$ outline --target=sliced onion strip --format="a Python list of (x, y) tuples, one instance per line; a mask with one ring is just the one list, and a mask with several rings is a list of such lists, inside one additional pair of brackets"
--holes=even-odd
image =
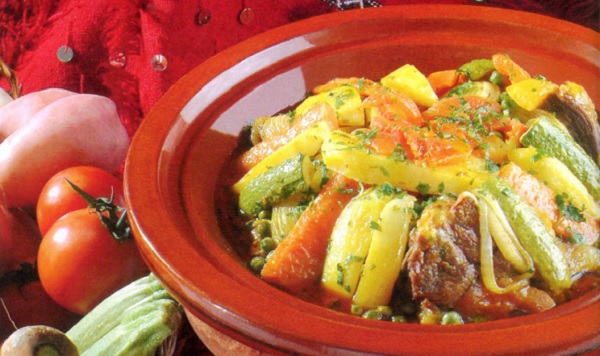
[(521, 244), (509, 223), (504, 213), (496, 200), (493, 200), (483, 194), (479, 196), (482, 198), (491, 210), (488, 210), (488, 221), (491, 234), (495, 242), (505, 259), (511, 263), (519, 272), (527, 274), (533, 273), (534, 267), (533, 261), (531, 257)]
[[(533, 263), (530, 256), (522, 247), (519, 242), (511, 238), (512, 229), (509, 229), (510, 233), (505, 230), (506, 226), (502, 226), (502, 219), (506, 219), (501, 210), (495, 210), (491, 201), (479, 193), (474, 199), (478, 202), (480, 223), (480, 245), (481, 273), (483, 282), (486, 288), (492, 292), (498, 294), (502, 294), (525, 288), (529, 283), (529, 279), (533, 274)], [(493, 254), (493, 242), (496, 242), (501, 252), (506, 259), (518, 269), (515, 265), (525, 266), (525, 271), (518, 270), (520, 272), (525, 272), (512, 283), (504, 287), (499, 286), (496, 280), (494, 271)], [(503, 251), (508, 251), (506, 256)], [(499, 245), (503, 245), (502, 249)]]

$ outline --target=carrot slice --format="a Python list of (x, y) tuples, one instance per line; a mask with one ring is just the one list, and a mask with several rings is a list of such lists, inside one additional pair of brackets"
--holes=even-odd
[(279, 245), (268, 259), (261, 272), (261, 276), (267, 281), (293, 292), (299, 292), (312, 286), (321, 275), (326, 254), (327, 247), (333, 227), (344, 206), (356, 195), (358, 185), (356, 181), (351, 180), (341, 175), (334, 175), (324, 187), (322, 191), (305, 211), (301, 215), (289, 234)]
[(445, 70), (441, 71), (433, 72), (427, 76), (427, 78), (433, 89), (439, 97), (444, 94), (450, 89), (457, 85), (462, 83), (466, 81), (466, 76), (455, 69)]
[(531, 75), (510, 58), (507, 54), (496, 54), (492, 56), (492, 61), (496, 70), (502, 75), (507, 78), (511, 83), (515, 83), (526, 79), (530, 79)]
[(447, 118), (454, 117), (471, 118), (476, 115), (480, 116), (486, 113), (496, 116), (502, 112), (502, 108), (499, 103), (479, 96), (469, 95), (465, 96), (453, 96), (440, 99), (438, 102), (423, 112), (422, 117), (426, 120), (432, 120), (438, 118)]
[(536, 209), (549, 228), (552, 227), (557, 235), (566, 240), (573, 236), (576, 233), (584, 237), (588, 244), (594, 244), (597, 240), (600, 233), (600, 228), (593, 218), (584, 212), (584, 221), (574, 221), (560, 215), (558, 205), (555, 199), (555, 194), (548, 186), (513, 163), (503, 166), (499, 172), (499, 176), (506, 180), (518, 193), (526, 202)]
[(537, 211), (545, 217), (544, 221), (548, 224), (558, 219), (558, 209), (554, 197), (553, 191), (536, 178), (526, 172), (517, 165), (513, 163), (509, 163), (501, 168), (499, 172), (499, 176), (506, 180), (528, 204), (535, 208)]
[(374, 93), (364, 100), (363, 105), (367, 110), (374, 110), (380, 115), (390, 120), (398, 123), (403, 122), (407, 125), (423, 125), (419, 108), (413, 100), (405, 94), (389, 89), (385, 90), (380, 90)]

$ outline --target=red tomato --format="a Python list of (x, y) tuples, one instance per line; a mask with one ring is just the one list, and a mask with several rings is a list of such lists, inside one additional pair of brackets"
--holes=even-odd
[(66, 178), (94, 198), (104, 197), (109, 198), (114, 191), (114, 205), (125, 207), (125, 201), (123, 191), (123, 185), (120, 179), (108, 172), (95, 167), (83, 166), (79, 166), (66, 169), (53, 176), (45, 185), (38, 199), (36, 210), (36, 216), (40, 230), (43, 235), (48, 231), (54, 222), (67, 213), (76, 210), (86, 208), (89, 204), (67, 183)]
[(129, 238), (121, 241), (116, 240), (102, 223), (97, 214), (86, 208), (68, 213), (55, 222), (43, 238), (38, 254), (38, 271), (40, 279), (47, 293), (59, 304), (69, 310), (82, 315), (88, 312), (101, 301), (117, 290), (136, 279), (140, 278), (148, 272), (147, 268), (141, 258), (133, 239)]
[(69, 311), (56, 304), (44, 290), (40, 282), (35, 280), (26, 283), (20, 286), (16, 284), (12, 284), (5, 286), (0, 286), (0, 298), (3, 304), (0, 308), (0, 342), (8, 337), (16, 328), (35, 325), (45, 325), (53, 327), (65, 332), (79, 320), (80, 316)]
[(6, 271), (20, 268), (20, 263), (24, 262), (33, 263), (37, 255), (37, 250), (42, 238), (36, 223), (34, 219), (27, 213), (20, 209), (9, 209), (0, 205), (0, 276)]

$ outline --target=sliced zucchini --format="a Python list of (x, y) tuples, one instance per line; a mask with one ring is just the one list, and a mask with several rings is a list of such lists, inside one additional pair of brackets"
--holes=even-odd
[(310, 157), (299, 154), (279, 165), (272, 167), (265, 172), (252, 179), (241, 189), (239, 199), (239, 206), (247, 215), (256, 216), (262, 211), (271, 207), (273, 203), (283, 200), (298, 192), (306, 191), (310, 186), (314, 169)]
[(476, 59), (462, 65), (458, 70), (460, 72), (465, 73), (470, 80), (480, 80), (489, 73), (494, 70), (494, 64), (492, 60), (488, 59)]
[(306, 207), (302, 205), (278, 205), (273, 207), (271, 215), (271, 233), (273, 238), (278, 243), (289, 234), (289, 233), (298, 220), (299, 217)]
[(570, 170), (586, 187), (596, 201), (600, 200), (600, 168), (596, 163), (559, 123), (555, 121), (556, 119), (545, 116), (541, 116), (528, 122), (529, 129), (521, 136), (521, 142), (524, 146), (537, 148), (542, 153), (555, 157), (567, 166)]
[(518, 165), (525, 171), (542, 181), (558, 195), (566, 193), (574, 206), (583, 211), (587, 211), (594, 219), (600, 219), (600, 207), (588, 191), (585, 186), (571, 171), (566, 165), (556, 158), (540, 154), (533, 146), (526, 148), (518, 148), (510, 150), (508, 154), (509, 159)]
[(571, 287), (571, 277), (567, 260), (564, 253), (558, 244), (554, 233), (548, 229), (532, 207), (522, 200), (507, 182), (497, 177), (491, 177), (482, 185), (482, 192), (489, 195), (496, 200), (521, 244), (530, 255), (536, 268), (551, 290), (558, 293)]
[(498, 102), (500, 101), (501, 92), (498, 86), (486, 81), (468, 81), (457, 86), (450, 90), (445, 96), (476, 96)]
[(266, 171), (270, 168), (278, 165), (287, 160), (300, 154), (311, 157), (317, 154), (320, 150), (324, 139), (328, 134), (331, 129), (327, 122), (322, 121), (297, 136), (285, 145), (261, 161), (243, 176), (238, 182), (233, 185), (233, 190), (239, 194), (244, 186), (253, 179)]

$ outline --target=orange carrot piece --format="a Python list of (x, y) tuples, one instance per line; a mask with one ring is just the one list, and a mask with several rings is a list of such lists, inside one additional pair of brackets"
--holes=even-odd
[(576, 234), (580, 235), (585, 239), (585, 243), (594, 246), (597, 242), (600, 235), (600, 227), (598, 223), (594, 223), (593, 218), (584, 212), (583, 214), (586, 219), (586, 221), (577, 222), (566, 218), (560, 218), (555, 227), (556, 234), (567, 241)]
[(334, 175), (325, 186), (322, 191), (312, 203), (302, 214), (290, 233), (279, 245), (268, 259), (260, 274), (265, 280), (276, 285), (293, 292), (299, 292), (310, 287), (317, 281), (321, 274), (331, 233), (334, 225), (344, 207), (356, 193), (358, 187), (356, 182), (341, 175)]
[(528, 204), (535, 208), (540, 213), (545, 217), (545, 221), (548, 223), (558, 220), (558, 208), (555, 201), (555, 195), (553, 191), (532, 175), (526, 172), (517, 165), (513, 163), (509, 163), (501, 168), (499, 172), (499, 176), (506, 180)]
[(585, 238), (587, 243), (594, 244), (598, 239), (600, 232), (600, 228), (597, 222), (591, 217), (584, 212), (585, 221), (577, 222), (560, 216), (558, 205), (555, 199), (555, 194), (550, 188), (533, 176), (524, 171), (513, 162), (502, 167), (499, 172), (499, 176), (505, 179), (518, 193), (527, 203), (536, 209), (549, 228), (553, 228), (556, 234), (565, 240), (570, 238), (575, 232), (580, 234)]
[(422, 113), (422, 117), (426, 120), (431, 120), (442, 117), (456, 117), (460, 116), (467, 117), (471, 117), (476, 114), (481, 115), (483, 110), (489, 113), (502, 113), (502, 106), (497, 102), (478, 96), (468, 95), (466, 96), (453, 96), (443, 98)]
[(502, 75), (507, 78), (511, 83), (515, 83), (523, 80), (531, 78), (530, 74), (511, 59), (508, 55), (504, 54), (496, 54), (492, 56), (492, 61), (496, 70)]
[(445, 70), (441, 71), (433, 72), (427, 76), (428, 81), (437, 95), (441, 96), (447, 92), (451, 88), (466, 81), (466, 76), (454, 69), (449, 70)]
[(417, 125), (423, 125), (423, 123), (418, 105), (409, 97), (405, 94), (390, 89), (386, 89), (375, 92), (363, 101), (363, 105), (366, 109), (371, 108), (376, 108), (380, 114), (391, 121), (399, 122), (401, 121), (410, 126)]

